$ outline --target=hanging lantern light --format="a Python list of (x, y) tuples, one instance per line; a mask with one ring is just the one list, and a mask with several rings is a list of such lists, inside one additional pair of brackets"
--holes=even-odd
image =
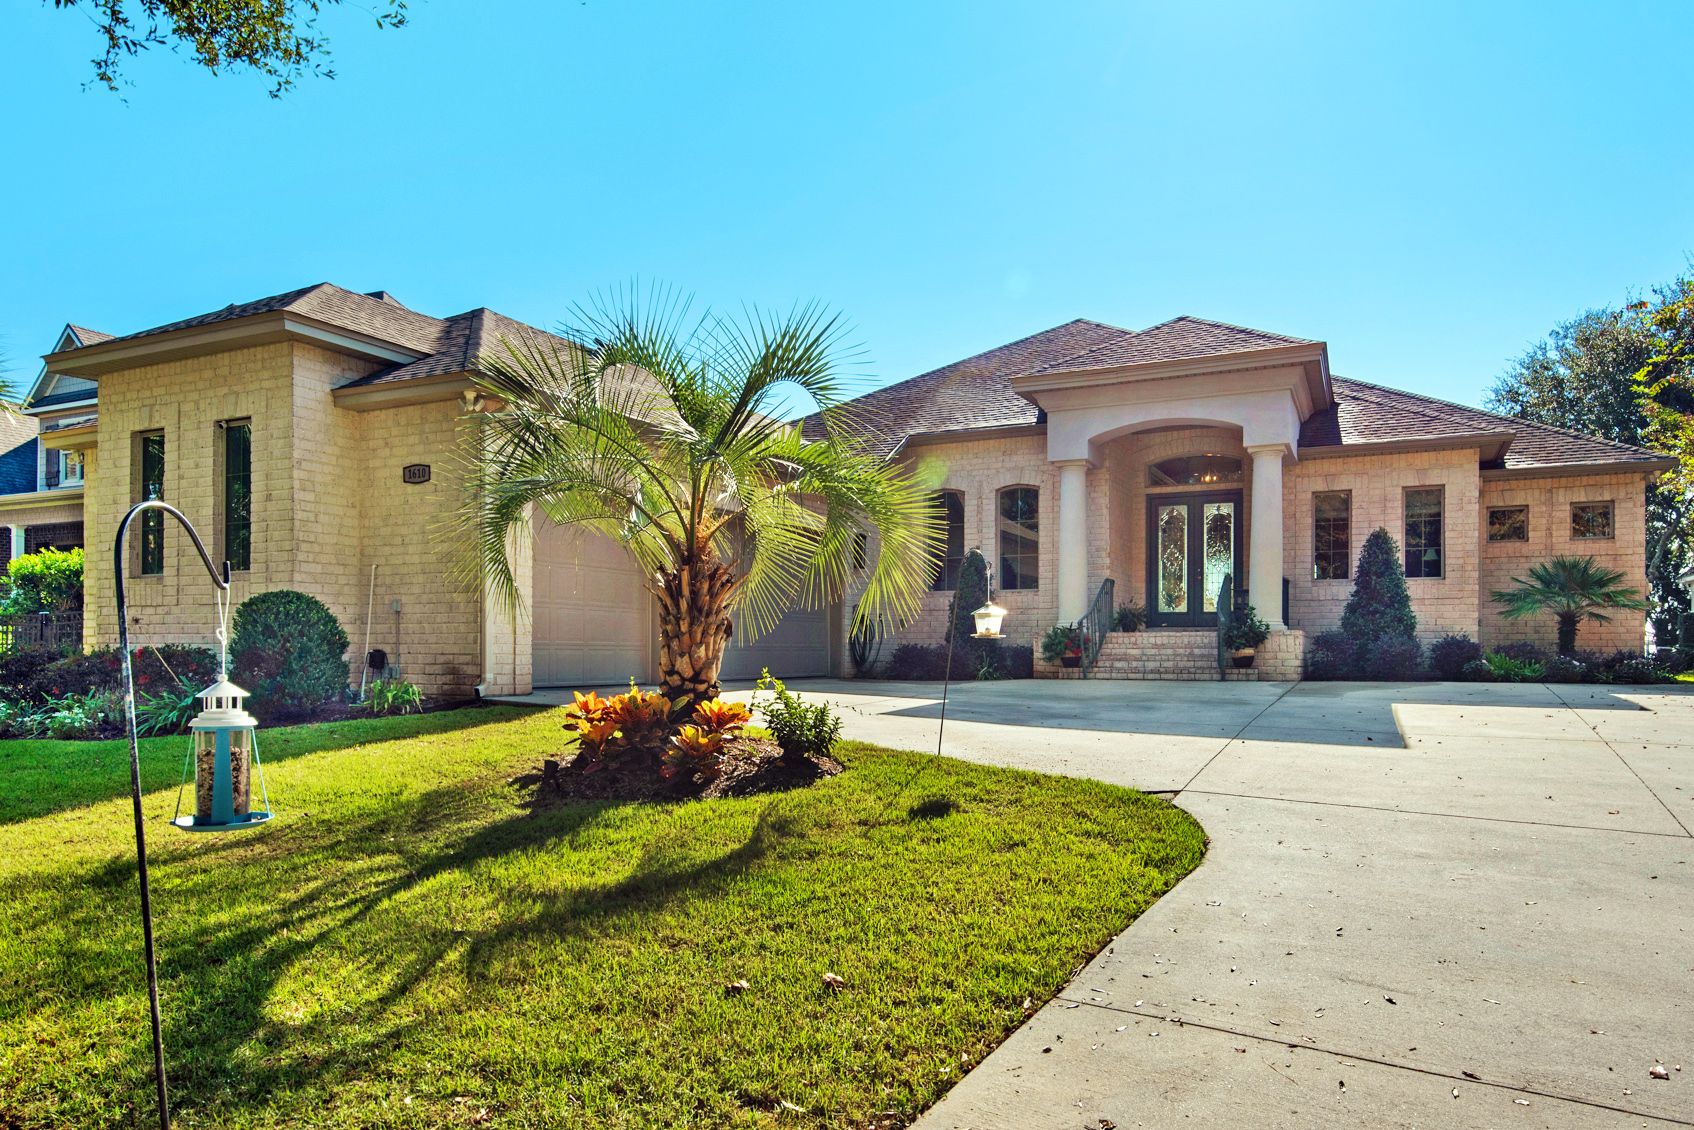
[[(221, 676), (217, 682), (197, 694), (202, 710), (190, 723), (195, 804), (192, 816), (178, 815), (172, 823), (186, 831), (232, 831), (255, 826), (271, 819), (258, 756), (256, 736), (257, 720), (244, 709), (249, 693)], [(252, 786), (256, 775), (260, 786), (261, 808), (252, 807)]]

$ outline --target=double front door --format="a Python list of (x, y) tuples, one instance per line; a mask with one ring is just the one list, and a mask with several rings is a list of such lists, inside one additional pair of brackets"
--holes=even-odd
[(1242, 492), (1241, 491), (1149, 495), (1147, 510), (1147, 584), (1149, 623), (1155, 626), (1214, 626), (1217, 621), (1217, 602), (1225, 577), (1232, 577), (1236, 588), (1245, 586), (1240, 567), (1242, 560)]

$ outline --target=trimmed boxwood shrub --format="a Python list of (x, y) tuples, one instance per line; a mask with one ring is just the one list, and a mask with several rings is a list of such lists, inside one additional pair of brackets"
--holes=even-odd
[(1357, 677), (1354, 668), (1355, 649), (1351, 640), (1341, 631), (1329, 631), (1314, 636), (1308, 647), (1305, 663), (1305, 678), (1312, 680), (1343, 680)]
[(1360, 648), (1357, 653), (1359, 675), (1355, 676), (1369, 680), (1404, 681), (1418, 679), (1422, 663), (1422, 647), (1415, 638), (1405, 639), (1384, 636)]
[(279, 590), (252, 596), (236, 609), (230, 650), (234, 681), (250, 692), (252, 710), (266, 719), (306, 712), (341, 695), (348, 686), (349, 665), (344, 656), (350, 641), (333, 613), (320, 600), (295, 590)]
[(1464, 671), (1467, 665), (1482, 658), (1483, 652), (1481, 646), (1467, 635), (1462, 633), (1443, 636), (1431, 646), (1428, 657), (1431, 670), (1437, 679), (1452, 681), (1465, 678)]
[(1588, 669), (1577, 658), (1565, 656), (1554, 656), (1547, 661), (1543, 668), (1542, 682), (1568, 684), (1587, 681), (1589, 674)]
[(886, 665), (885, 677), (896, 680), (938, 681), (944, 677), (946, 662), (946, 648), (940, 645), (902, 644), (893, 652)]

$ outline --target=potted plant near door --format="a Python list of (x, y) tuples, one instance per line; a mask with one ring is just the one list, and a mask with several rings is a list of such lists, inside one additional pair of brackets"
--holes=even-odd
[(1049, 662), (1059, 662), (1063, 667), (1072, 668), (1080, 665), (1084, 643), (1084, 636), (1080, 625), (1054, 624), (1042, 638), (1041, 652), (1044, 659)]
[(1255, 658), (1257, 647), (1263, 644), (1269, 636), (1269, 625), (1257, 615), (1251, 603), (1245, 603), (1232, 612), (1226, 624), (1221, 627), (1223, 646), (1231, 651), (1235, 668), (1251, 668)]

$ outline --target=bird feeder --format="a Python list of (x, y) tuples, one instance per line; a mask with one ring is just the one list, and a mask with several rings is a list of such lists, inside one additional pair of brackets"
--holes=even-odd
[(1005, 608), (998, 605), (990, 599), (986, 604), (973, 612), (976, 629), (973, 637), (985, 639), (999, 639), (1004, 638), (1001, 627), (1007, 612)]
[(249, 693), (220, 676), (220, 680), (199, 693), (200, 713), (190, 722), (195, 808), (191, 816), (178, 815), (172, 823), (186, 831), (231, 831), (255, 826), (269, 820), (268, 797), (258, 809), (252, 808), (252, 783), (258, 774), (262, 799), (264, 792), (256, 741), (257, 720), (243, 708)]

